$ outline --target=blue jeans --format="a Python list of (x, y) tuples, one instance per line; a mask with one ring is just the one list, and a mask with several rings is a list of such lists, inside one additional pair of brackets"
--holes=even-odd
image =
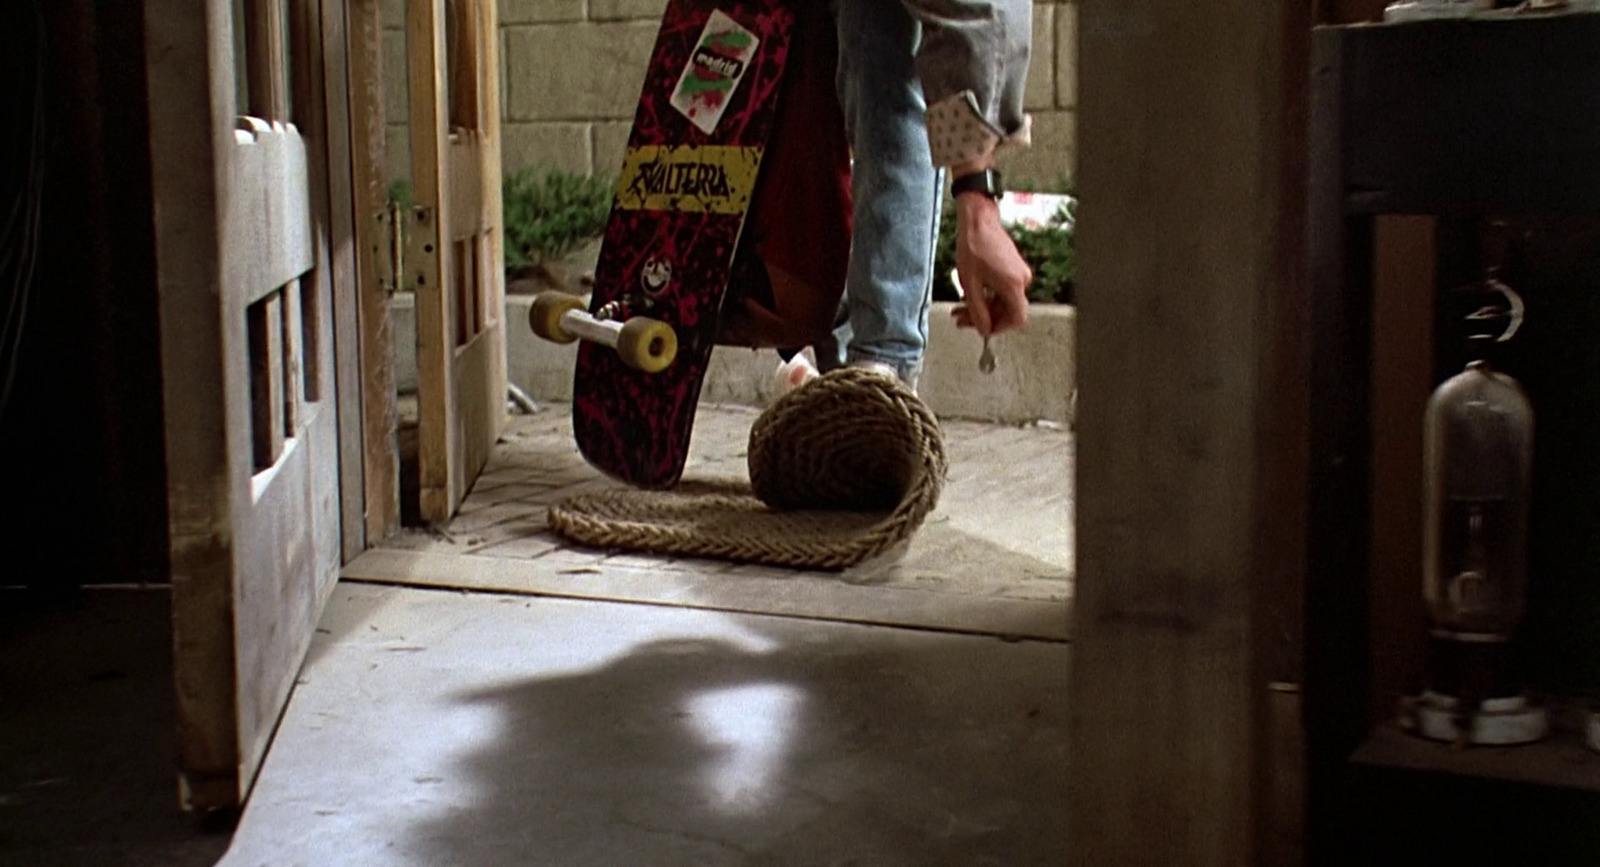
[(852, 362), (875, 361), (892, 366), (903, 381), (914, 382), (921, 366), (927, 340), (942, 174), (932, 163), (924, 114), (926, 106), (915, 60), (922, 28), (899, 0), (836, 0), (839, 47), (837, 89), (853, 154), (854, 234), (839, 322), (831, 345), (816, 347), (820, 368), (825, 371)]

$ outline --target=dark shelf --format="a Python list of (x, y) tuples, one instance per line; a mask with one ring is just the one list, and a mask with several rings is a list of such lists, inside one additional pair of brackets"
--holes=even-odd
[(1342, 96), (1338, 120), (1345, 206), (1349, 213), (1440, 213), (1464, 210), (1594, 211), (1600, 206), (1600, 67), (1600, 13), (1500, 17), (1474, 20), (1319, 28), (1315, 71)]
[(1553, 732), (1551, 736), (1537, 743), (1508, 747), (1472, 747), (1461, 749), (1415, 736), (1387, 723), (1375, 730), (1350, 758), (1354, 763), (1413, 771), (1436, 772), (1461, 776), (1600, 793), (1600, 754), (1587, 748), (1579, 735), (1564, 731)]

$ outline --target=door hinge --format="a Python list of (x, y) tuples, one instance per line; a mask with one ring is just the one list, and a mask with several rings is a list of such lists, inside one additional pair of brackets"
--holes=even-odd
[(412, 206), (403, 210), (405, 252), (403, 261), (405, 268), (401, 271), (404, 290), (415, 292), (421, 288), (432, 268), (430, 260), (439, 255), (438, 248), (440, 232), (436, 224), (436, 212), (432, 207)]
[(397, 203), (390, 202), (385, 209), (374, 213), (375, 230), (373, 236), (376, 240), (375, 259), (379, 283), (386, 296), (392, 297), (400, 289), (399, 280), (404, 273), (404, 257), (406, 221), (402, 218), (406, 210)]
[(436, 234), (433, 230), (433, 209), (420, 206), (405, 206), (392, 202), (387, 208), (374, 216), (380, 230), (375, 235), (384, 249), (377, 251), (377, 264), (380, 284), (388, 296), (400, 291), (415, 291), (423, 278), (422, 270), (410, 270), (407, 265), (423, 262), (436, 252)]

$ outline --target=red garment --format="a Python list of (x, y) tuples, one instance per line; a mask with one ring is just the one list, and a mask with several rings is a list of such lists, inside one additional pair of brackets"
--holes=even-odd
[(761, 178), (744, 230), (743, 247), (755, 251), (765, 266), (766, 279), (735, 273), (720, 343), (797, 349), (815, 343), (831, 331), (845, 282), (852, 233), (849, 148), (835, 86), (838, 48), (834, 20), (823, 3), (795, 2), (796, 22), (786, 67), (780, 112), (762, 159)]

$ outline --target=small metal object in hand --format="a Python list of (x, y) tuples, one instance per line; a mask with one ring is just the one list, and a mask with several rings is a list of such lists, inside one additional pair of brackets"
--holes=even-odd
[[(989, 336), (984, 336), (982, 350), (978, 364), (980, 371), (985, 374), (992, 374), (996, 366), (996, 360), (990, 345), (990, 340)], [(957, 292), (958, 296), (964, 299), (965, 292), (957, 269), (952, 268), (950, 272), (950, 279)], [(993, 290), (985, 286), (984, 291), (985, 298), (992, 300), (994, 296)]]

